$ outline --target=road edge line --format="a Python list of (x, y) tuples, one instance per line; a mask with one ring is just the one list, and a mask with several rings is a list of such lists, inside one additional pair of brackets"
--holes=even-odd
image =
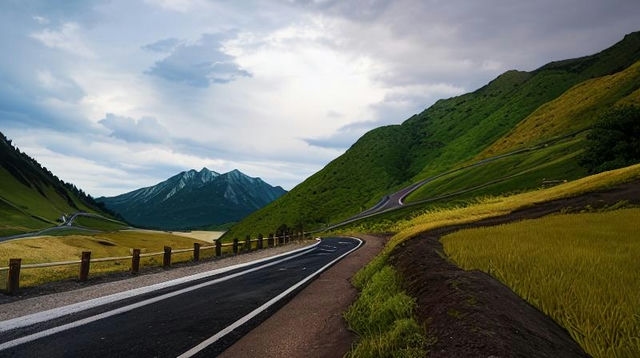
[(318, 275), (343, 258), (362, 246), (364, 240), (354, 237), (345, 237), (342, 238), (350, 238), (358, 241), (359, 243), (356, 247), (348, 251), (297, 283), (270, 300), (212, 336), (184, 353), (178, 356), (178, 358), (189, 358), (193, 356), (217, 341), (226, 335), (249, 321), (279, 301), (311, 280), (316, 278)]
[(212, 270), (171, 280), (116, 293), (109, 295), (92, 299), (31, 314), (3, 321), (0, 321), (0, 333), (6, 332), (14, 329), (26, 327), (35, 324), (44, 322), (89, 309), (119, 301), (162, 289), (223, 273), (266, 261), (279, 258), (288, 255), (293, 255), (299, 252), (312, 249), (318, 246), (320, 241), (304, 247), (280, 254), (256, 260)]

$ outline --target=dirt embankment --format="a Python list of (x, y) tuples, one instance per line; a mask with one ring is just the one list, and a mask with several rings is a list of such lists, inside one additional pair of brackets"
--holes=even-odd
[(429, 333), (438, 340), (432, 348), (429, 357), (583, 357), (588, 356), (570, 337), (566, 330), (515, 294), (508, 288), (487, 274), (479, 271), (464, 271), (447, 260), (439, 238), (448, 233), (465, 228), (495, 225), (526, 219), (536, 218), (553, 213), (579, 211), (585, 207), (598, 208), (612, 205), (624, 200), (632, 204), (640, 204), (640, 182), (634, 182), (609, 190), (596, 192), (565, 199), (551, 201), (516, 211), (511, 214), (464, 225), (443, 228), (424, 233), (404, 243), (393, 252), (390, 261), (405, 278), (406, 288), (412, 296), (417, 298), (417, 316), (428, 327)]

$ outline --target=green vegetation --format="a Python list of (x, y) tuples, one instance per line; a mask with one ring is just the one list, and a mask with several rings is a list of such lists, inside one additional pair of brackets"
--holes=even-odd
[(129, 226), (122, 222), (102, 217), (96, 216), (90, 216), (78, 215), (74, 221), (74, 226), (102, 231), (113, 231), (122, 230), (128, 228)]
[(56, 177), (48, 170), (13, 146), (11, 141), (0, 132), (0, 184), (0, 230), (0, 236), (6, 236), (35, 231), (57, 225), (57, 220), (63, 215), (80, 211), (91, 212), (101, 212), (91, 198), (72, 184), (65, 183)]
[(523, 120), (506, 135), (485, 149), (475, 159), (480, 159), (536, 145), (540, 142), (589, 129), (603, 113), (608, 111), (612, 107), (632, 103), (640, 99), (640, 62), (637, 62), (628, 68), (617, 73), (584, 81), (574, 86), (557, 98), (541, 106)]
[(550, 181), (564, 181), (576, 179), (584, 176), (587, 172), (578, 165), (576, 158), (583, 150), (585, 134), (583, 134), (531, 151), (523, 152), (510, 156), (498, 159), (480, 166), (470, 167), (440, 177), (426, 184), (407, 197), (405, 202), (410, 203), (423, 200), (434, 200), (435, 202), (449, 200), (466, 201), (478, 196), (497, 195), (535, 189)]
[(640, 242), (637, 228), (640, 217), (640, 209), (627, 209), (609, 212), (553, 216), (505, 225), (460, 231), (441, 238), (446, 253), (456, 264), (467, 270), (478, 269), (491, 274), (533, 305), (565, 327), (571, 335), (587, 352), (595, 357), (627, 357), (640, 356), (640, 317), (637, 312), (640, 305)]
[(592, 173), (623, 167), (640, 162), (640, 106), (626, 106), (615, 108), (602, 115), (587, 138), (588, 140), (586, 151), (579, 162), (586, 167)]
[[(640, 33), (633, 33), (612, 47), (592, 56), (552, 63), (532, 72), (509, 71), (483, 87), (471, 93), (438, 102), (421, 113), (413, 116), (400, 125), (381, 127), (367, 133), (342, 155), (281, 198), (231, 228), (225, 238), (242, 237), (247, 234), (269, 233), (282, 224), (307, 230), (317, 229), (343, 220), (373, 205), (385, 195), (417, 181), (463, 166), (492, 155), (519, 148), (530, 147), (545, 141), (588, 129), (599, 115), (613, 106), (640, 101)], [(506, 160), (485, 168), (484, 178), (505, 180), (479, 191), (469, 192), (469, 197), (527, 190), (540, 186), (541, 179), (569, 180), (587, 175), (585, 169), (576, 164), (578, 156), (584, 148), (584, 136), (578, 135), (574, 146), (557, 146), (544, 152), (552, 156), (547, 164), (541, 162), (542, 154), (532, 151), (519, 157), (529, 165), (510, 165)], [(454, 192), (474, 187), (480, 182), (473, 177), (474, 171), (469, 171), (468, 176), (457, 180), (458, 186), (450, 185), (446, 190)], [(416, 200), (432, 197), (433, 191), (426, 190), (411, 199)], [(498, 177), (492, 176), (490, 171), (497, 168), (505, 171), (493, 171)]]
[[(365, 287), (377, 273), (382, 271), (387, 264), (388, 257), (396, 246), (424, 232), (438, 228), (455, 225), (474, 222), (482, 219), (506, 215), (513, 211), (539, 203), (557, 199), (575, 196), (585, 193), (610, 188), (620, 184), (640, 180), (640, 164), (625, 168), (601, 173), (565, 183), (549, 188), (509, 196), (495, 197), (488, 197), (477, 199), (475, 203), (460, 207), (438, 208), (429, 210), (410, 219), (402, 220), (386, 227), (387, 230), (397, 232), (388, 242), (380, 254), (356, 274), (353, 280), (355, 287)], [(369, 307), (358, 307), (361, 312), (376, 310), (375, 300), (365, 299), (358, 304)], [(638, 214), (634, 212), (635, 218), (624, 220), (620, 227), (626, 230), (635, 228)], [(592, 225), (594, 236), (603, 231), (596, 225)], [(624, 251), (629, 245), (623, 244), (616, 247), (617, 252)], [(633, 266), (629, 266), (629, 272), (637, 272), (637, 262)], [(637, 257), (637, 252), (633, 251), (629, 258)], [(635, 286), (631, 286), (631, 290), (625, 292), (637, 292)], [(490, 246), (487, 250), (489, 257), (493, 254)], [(602, 269), (610, 272), (616, 272), (608, 267)], [(592, 326), (599, 325), (598, 321), (591, 321)], [(610, 306), (604, 309), (604, 314), (608, 314)], [(607, 258), (603, 257), (601, 262), (605, 262)], [(609, 247), (615, 247), (613, 241)], [(602, 286), (604, 290), (611, 286)], [(637, 235), (634, 230), (630, 235)], [(571, 284), (572, 280), (568, 279), (567, 283)], [(592, 289), (600, 289), (597, 285)], [(635, 246), (637, 251), (638, 246), (636, 241)], [(607, 230), (612, 230), (609, 225)], [(563, 278), (569, 278), (567, 274)]]
[(374, 273), (369, 272), (357, 275), (353, 280), (354, 284), (361, 292), (358, 298), (344, 315), (350, 329), (358, 334), (359, 340), (347, 355), (349, 357), (425, 357), (428, 346), (425, 330), (414, 320), (413, 315), (415, 300), (407, 295), (402, 289), (399, 276), (391, 266), (386, 265)]

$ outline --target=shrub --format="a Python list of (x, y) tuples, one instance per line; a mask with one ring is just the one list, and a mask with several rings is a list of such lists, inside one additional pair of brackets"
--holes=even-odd
[(588, 140), (586, 150), (580, 161), (580, 165), (584, 166), (591, 174), (624, 167), (640, 162), (640, 106), (628, 105), (627, 106), (617, 107), (607, 112), (597, 120), (591, 132), (587, 137)]

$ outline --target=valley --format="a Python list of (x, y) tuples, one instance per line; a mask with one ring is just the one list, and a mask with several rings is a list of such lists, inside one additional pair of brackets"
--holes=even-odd
[[(373, 235), (388, 239), (379, 254), (350, 279), (359, 294), (341, 314), (348, 329), (356, 334), (347, 357), (405, 356), (409, 357), (516, 356), (634, 357), (640, 354), (640, 321), (637, 310), (640, 304), (637, 258), (640, 254), (637, 224), (640, 218), (640, 32), (633, 32), (609, 48), (592, 55), (551, 62), (532, 71), (507, 71), (473, 92), (441, 100), (400, 124), (378, 127), (364, 134), (350, 148), (289, 191), (236, 170), (221, 174), (206, 168), (185, 170), (157, 184), (110, 197), (92, 198), (74, 185), (63, 182), (1, 135), (0, 181), (0, 266), (18, 256), (27, 264), (73, 261), (89, 249), (94, 258), (122, 258), (106, 262), (96, 262), (91, 268), (92, 281), (135, 275), (133, 265), (134, 248), (146, 255), (176, 250), (175, 264), (197, 266), (196, 247), (207, 247), (203, 260), (213, 262), (237, 258), (239, 253), (259, 251), (286, 243), (272, 237), (325, 237), (313, 255), (336, 257), (356, 245), (350, 237)], [(20, 280), (23, 291), (36, 295), (86, 285), (76, 281), (78, 266), (22, 271)], [(206, 306), (210, 301), (229, 300), (228, 312), (240, 309), (232, 303), (252, 293), (257, 281), (275, 282), (283, 279), (275, 273), (268, 279), (253, 278), (233, 294), (210, 292), (195, 300)], [(301, 272), (330, 263), (309, 260), (293, 267), (281, 267), (279, 271)], [(161, 257), (144, 257), (143, 274), (160, 269)], [(118, 337), (120, 348), (129, 340), (128, 333), (110, 332), (122, 324), (115, 322), (105, 335)], [(218, 355), (242, 334), (238, 334), (209, 353)], [(192, 337), (181, 337), (181, 352), (197, 343)], [(82, 354), (92, 351), (95, 337), (86, 337)], [(179, 320), (177, 336), (191, 329), (189, 323)], [(239, 325), (243, 334), (258, 323), (247, 320)], [(168, 312), (181, 305), (179, 298), (160, 310)], [(34, 343), (34, 352), (46, 352), (48, 343)], [(62, 357), (66, 352), (63, 344), (56, 351)], [(213, 251), (225, 243), (225, 253)]]

